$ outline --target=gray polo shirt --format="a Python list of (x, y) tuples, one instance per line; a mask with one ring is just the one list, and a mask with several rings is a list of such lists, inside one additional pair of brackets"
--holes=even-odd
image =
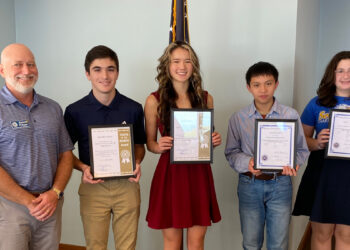
[(0, 166), (21, 186), (28, 191), (37, 192), (45, 191), (51, 188), (52, 186), (58, 163), (59, 154), (74, 149), (65, 126), (61, 109), (59, 104), (48, 98), (39, 95), (34, 92), (34, 100), (30, 108), (18, 101), (11, 93), (5, 85), (0, 92)]

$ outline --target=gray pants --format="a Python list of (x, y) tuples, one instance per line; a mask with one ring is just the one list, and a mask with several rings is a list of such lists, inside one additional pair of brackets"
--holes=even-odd
[(26, 207), (10, 201), (0, 196), (0, 250), (53, 250), (58, 249), (61, 235), (61, 223), (63, 199), (59, 200), (57, 207), (53, 215), (47, 220), (42, 222), (37, 220), (29, 214), (28, 210)]

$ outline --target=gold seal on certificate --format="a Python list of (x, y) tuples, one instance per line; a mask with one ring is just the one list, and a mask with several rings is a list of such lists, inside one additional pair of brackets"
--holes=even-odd
[(260, 170), (267, 172), (282, 171), (284, 166), (289, 166), (294, 169), (296, 165), (296, 148), (297, 120), (281, 119), (256, 119), (255, 124), (255, 139), (254, 144), (255, 148), (254, 153), (254, 168)]
[(91, 126), (89, 126), (90, 156), (91, 172), (92, 172), (94, 179), (100, 179), (118, 177), (128, 177), (133, 176), (133, 172), (135, 168), (134, 151), (132, 125), (126, 125), (121, 125)]
[(171, 109), (171, 130), (170, 134), (173, 138), (173, 146), (170, 152), (170, 161), (172, 164), (177, 163), (211, 163), (213, 158), (212, 151), (213, 149), (211, 135), (213, 131), (213, 109)]
[(340, 109), (334, 109), (330, 111), (329, 122), (330, 136), (328, 144), (326, 148), (326, 158), (331, 158), (350, 159), (350, 110)]

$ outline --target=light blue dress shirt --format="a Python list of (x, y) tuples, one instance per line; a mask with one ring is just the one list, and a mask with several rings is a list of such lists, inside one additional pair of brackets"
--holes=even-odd
[[(226, 158), (232, 168), (239, 173), (243, 173), (248, 172), (248, 165), (250, 160), (254, 155), (254, 143), (255, 119), (261, 119), (263, 118), (259, 112), (258, 113), (253, 100), (253, 103), (240, 110), (232, 115), (229, 122), (225, 152)], [(270, 111), (266, 116), (265, 119), (297, 119), (298, 128), (297, 133), (296, 148), (297, 154), (296, 161), (299, 166), (305, 162), (309, 154), (309, 152), (298, 112), (290, 107), (281, 104), (275, 99), (274, 103)]]

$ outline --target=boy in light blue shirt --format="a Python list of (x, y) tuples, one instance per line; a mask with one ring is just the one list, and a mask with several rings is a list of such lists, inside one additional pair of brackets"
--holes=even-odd
[[(248, 90), (252, 95), (254, 99), (253, 103), (233, 114), (230, 119), (229, 123), (225, 153), (226, 158), (233, 169), (239, 173), (239, 177), (238, 192), (241, 229), (243, 236), (243, 248), (246, 250), (257, 250), (262, 248), (264, 237), (264, 228), (266, 223), (267, 248), (272, 250), (283, 249), (288, 249), (288, 240), (289, 228), (292, 200), (292, 185), (290, 176), (296, 176), (299, 166), (304, 163), (307, 158), (309, 153), (299, 116), (296, 110), (284, 105), (280, 104), (273, 95), (279, 84), (278, 79), (278, 71), (272, 64), (265, 62), (258, 62), (250, 67), (246, 74), (246, 86)], [(259, 170), (254, 169), (254, 141), (255, 119), (296, 119), (298, 127), (297, 132), (296, 147), (297, 155), (296, 159), (297, 165), (295, 169), (285, 165), (282, 172), (277, 174), (269, 173), (264, 173)]]

